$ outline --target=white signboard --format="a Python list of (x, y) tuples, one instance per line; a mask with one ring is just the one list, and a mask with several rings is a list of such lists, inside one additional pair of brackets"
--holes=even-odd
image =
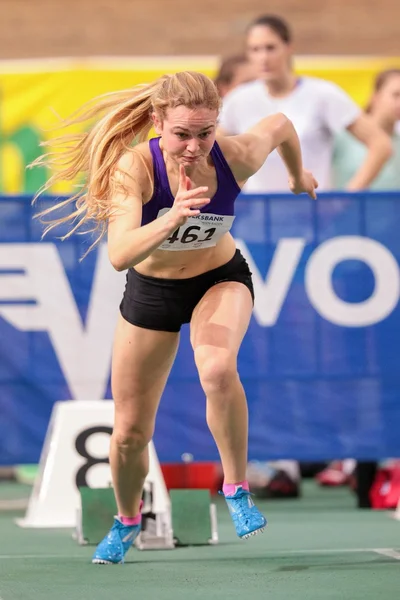
[[(40, 528), (53, 527), (65, 527), (74, 528), (77, 524), (77, 516), (80, 510), (80, 498), (78, 487), (86, 485), (95, 488), (103, 488), (111, 485), (111, 473), (108, 459), (110, 439), (112, 433), (114, 406), (112, 401), (74, 401), (58, 402), (54, 406), (40, 461), (40, 472), (34, 485), (25, 518), (18, 521), (19, 526)], [(156, 514), (170, 514), (170, 501), (153, 443), (150, 443), (150, 470), (145, 485), (151, 489), (152, 506), (151, 511)]]

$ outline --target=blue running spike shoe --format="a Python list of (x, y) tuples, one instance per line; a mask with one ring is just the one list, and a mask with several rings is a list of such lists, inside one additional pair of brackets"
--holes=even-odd
[[(265, 518), (254, 504), (250, 492), (239, 486), (234, 495), (228, 496), (224, 496), (235, 527), (237, 535), (242, 539), (246, 539), (261, 532), (263, 532), (267, 522)], [(223, 491), (219, 493), (223, 495)]]
[(92, 559), (92, 563), (97, 564), (120, 564), (124, 563), (124, 557), (127, 552), (140, 532), (141, 528), (141, 525), (127, 526), (122, 523), (117, 517), (115, 517), (113, 526), (109, 532), (105, 537), (98, 545)]

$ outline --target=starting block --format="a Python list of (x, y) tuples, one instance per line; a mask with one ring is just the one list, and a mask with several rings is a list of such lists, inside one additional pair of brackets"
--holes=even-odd
[(79, 491), (81, 499), (81, 509), (79, 512), (77, 520), (77, 539), (80, 544), (90, 544), (97, 545), (103, 538), (112, 525), (114, 517), (117, 513), (117, 509), (113, 490), (111, 487), (107, 488), (98, 488), (80, 487)]
[(208, 489), (171, 489), (170, 494), (172, 514), (172, 524), (174, 541), (177, 546), (198, 545), (214, 544), (218, 543), (218, 534), (216, 512), (216, 505), (211, 503), (210, 492)]
[[(78, 511), (75, 537), (80, 545), (97, 545), (110, 529), (117, 511), (113, 488), (101, 488), (79, 487), (81, 506)], [(170, 509), (166, 506), (161, 510), (156, 510), (153, 500), (153, 486), (145, 483), (143, 494), (142, 521), (142, 531), (135, 541), (135, 545), (139, 550), (170, 549), (174, 548), (172, 533)]]
[[(177, 546), (199, 545), (214, 544), (218, 543), (218, 536), (216, 512), (216, 505), (211, 503), (209, 490), (194, 489), (170, 490), (171, 514), (156, 514), (152, 511), (151, 497), (145, 487), (144, 492), (142, 514), (142, 530), (134, 544), (139, 550), (156, 549), (171, 549)], [(79, 491), (81, 502), (81, 508), (78, 512), (77, 519), (76, 538), (79, 544), (97, 545), (103, 538), (111, 526), (114, 517), (117, 512), (113, 488), (98, 488), (80, 487)]]

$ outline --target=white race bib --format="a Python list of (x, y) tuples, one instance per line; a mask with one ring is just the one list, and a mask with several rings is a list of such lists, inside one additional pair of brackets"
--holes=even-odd
[[(231, 229), (235, 216), (218, 215), (206, 213), (201, 213), (200, 215), (188, 218), (187, 222), (170, 235), (170, 237), (161, 244), (157, 249), (169, 251), (177, 251), (201, 249), (215, 246), (222, 236)], [(157, 218), (161, 217), (169, 211), (169, 208), (164, 208), (158, 212)]]

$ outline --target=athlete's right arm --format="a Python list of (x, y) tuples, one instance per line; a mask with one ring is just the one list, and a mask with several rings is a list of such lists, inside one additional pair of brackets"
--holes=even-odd
[(141, 158), (135, 152), (127, 152), (119, 161), (115, 174), (116, 185), (112, 200), (112, 204), (115, 209), (109, 220), (108, 229), (108, 251), (111, 264), (118, 271), (123, 271), (141, 262), (146, 258), (179, 227), (186, 222), (187, 218), (199, 214), (200, 208), (211, 200), (202, 196), (207, 192), (207, 187), (202, 187), (191, 189), (191, 183), (185, 172), (184, 167), (180, 164), (179, 179), (179, 188), (173, 205), (170, 211), (148, 224), (141, 226), (143, 200), (149, 195), (148, 191), (151, 186), (148, 173), (144, 166)]

